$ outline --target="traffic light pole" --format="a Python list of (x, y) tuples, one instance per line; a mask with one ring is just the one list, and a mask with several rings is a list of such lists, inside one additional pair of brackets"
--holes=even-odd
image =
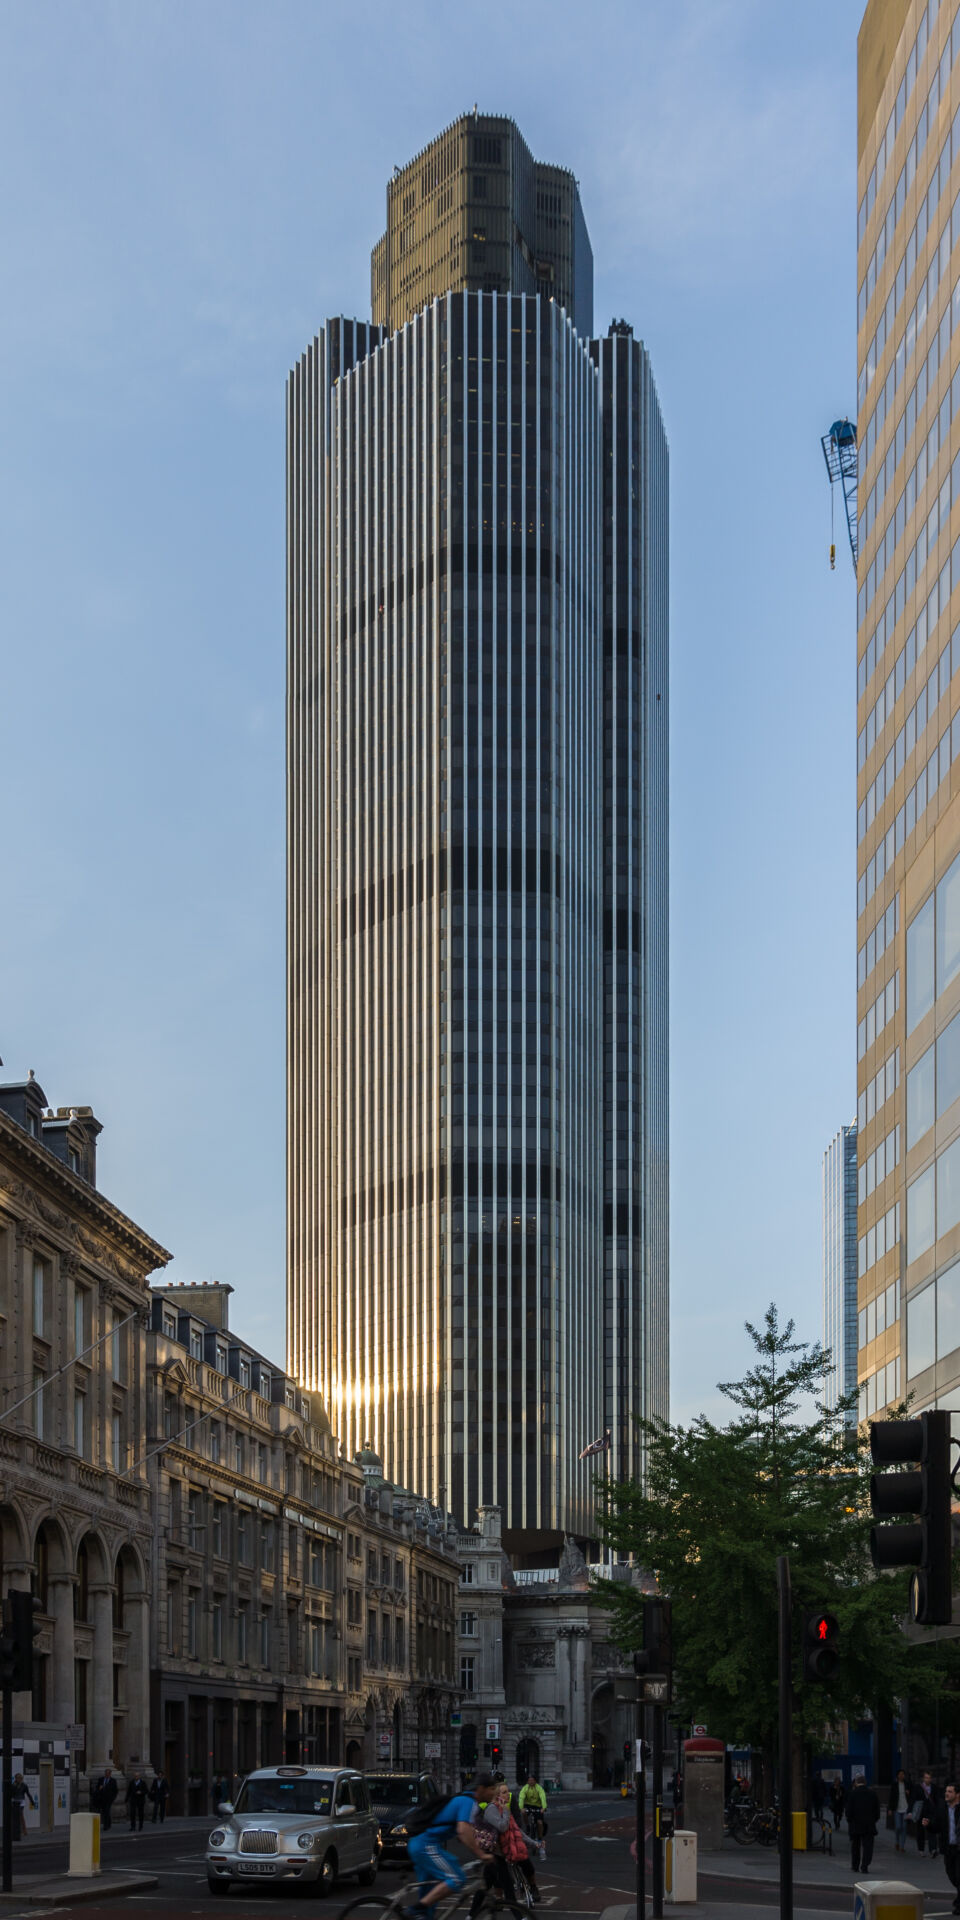
[(782, 1554), (777, 1561), (779, 1636), (779, 1780), (780, 1820), (780, 1920), (793, 1920), (792, 1747), (792, 1688), (791, 1587), (789, 1558)]
[(663, 1767), (663, 1733), (664, 1709), (655, 1703), (652, 1709), (652, 1761), (653, 1783), (652, 1797), (653, 1823), (651, 1888), (652, 1892), (652, 1914), (655, 1920), (663, 1920), (664, 1873), (663, 1868), (663, 1840), (661, 1832), (661, 1814)]
[(638, 1689), (636, 1720), (635, 1785), (636, 1813), (636, 1908), (637, 1920), (646, 1920), (645, 1829), (644, 1713), (642, 1684)]
[(12, 1690), (5, 1684), (2, 1689), (2, 1808), (3, 1814), (2, 1837), (2, 1892), (7, 1893), (12, 1890), (12, 1730), (13, 1723)]

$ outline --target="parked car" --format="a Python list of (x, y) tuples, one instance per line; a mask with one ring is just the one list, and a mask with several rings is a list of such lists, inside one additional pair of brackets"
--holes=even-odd
[(373, 1810), (379, 1821), (382, 1861), (398, 1863), (407, 1859), (407, 1832), (404, 1820), (405, 1812), (434, 1798), (441, 1791), (430, 1773), (368, 1772), (364, 1776)]
[(216, 1895), (225, 1895), (231, 1885), (251, 1881), (314, 1884), (323, 1895), (330, 1891), (338, 1879), (355, 1873), (362, 1885), (373, 1884), (380, 1857), (378, 1826), (363, 1776), (352, 1769), (288, 1765), (252, 1771), (244, 1780), (235, 1804), (223, 1801), (217, 1811), (224, 1817), (209, 1835), (206, 1860), (209, 1890)]

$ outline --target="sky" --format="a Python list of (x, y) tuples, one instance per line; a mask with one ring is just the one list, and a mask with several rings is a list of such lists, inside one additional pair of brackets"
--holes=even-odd
[(626, 316), (651, 353), (671, 451), (671, 1007), (672, 1417), (723, 1416), (717, 1385), (749, 1363), (743, 1326), (774, 1300), (808, 1340), (821, 1336), (821, 1162), (828, 1140), (855, 1115), (855, 589), (839, 520), (836, 571), (829, 571), (830, 499), (819, 436), (855, 406), (856, 41), (861, 0), (670, 0), (485, 0), (483, 7), (272, 0), (0, 0), (0, 248), (6, 291), (0, 306), (0, 1050), (5, 1081), (36, 1072), (51, 1105), (91, 1104), (101, 1122), (99, 1186), (174, 1255), (171, 1279), (229, 1281), (234, 1325), (281, 1362), (284, 1356), (284, 385), (289, 368), (328, 314), (369, 315), (369, 254), (385, 223), (386, 179), (472, 103), (516, 118), (533, 153), (577, 174), (595, 258), (595, 326)]

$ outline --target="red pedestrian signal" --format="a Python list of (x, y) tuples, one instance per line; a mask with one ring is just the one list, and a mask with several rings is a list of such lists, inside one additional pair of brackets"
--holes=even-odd
[(826, 1682), (833, 1678), (839, 1664), (839, 1623), (834, 1615), (824, 1610), (806, 1616), (804, 1626), (803, 1649), (803, 1677), (805, 1681)]

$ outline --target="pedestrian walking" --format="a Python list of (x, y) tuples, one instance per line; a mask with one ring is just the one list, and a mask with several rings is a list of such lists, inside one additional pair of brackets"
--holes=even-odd
[(14, 1777), (10, 1791), (12, 1808), (11, 1831), (12, 1838), (19, 1841), (27, 1837), (27, 1829), (25, 1815), (25, 1802), (29, 1801), (32, 1808), (36, 1808), (37, 1802), (27, 1786), (22, 1773), (18, 1772)]
[(938, 1806), (935, 1821), (935, 1827), (939, 1848), (943, 1855), (946, 1873), (954, 1892), (952, 1911), (954, 1915), (960, 1914), (960, 1799), (956, 1785), (952, 1781), (945, 1786), (943, 1802)]
[(837, 1832), (840, 1828), (846, 1802), (846, 1794), (842, 1778), (838, 1773), (833, 1780), (830, 1795), (834, 1828)]
[(162, 1770), (154, 1776), (148, 1793), (152, 1803), (152, 1820), (155, 1825), (159, 1821), (162, 1825), (165, 1820), (166, 1803), (169, 1796), (169, 1783)]
[(98, 1808), (100, 1812), (102, 1829), (106, 1831), (110, 1829), (112, 1824), (112, 1807), (118, 1793), (118, 1784), (111, 1770), (108, 1766), (104, 1772), (98, 1786)]
[(938, 1829), (937, 1816), (940, 1804), (938, 1793), (929, 1770), (925, 1770), (922, 1776), (920, 1790), (913, 1808), (913, 1813), (918, 1851), (922, 1853), (926, 1844), (931, 1858), (935, 1857), (938, 1849)]
[(895, 1851), (906, 1852), (906, 1825), (909, 1814), (915, 1800), (915, 1795), (911, 1784), (908, 1780), (904, 1769), (900, 1769), (891, 1787), (888, 1803), (888, 1820), (891, 1815), (895, 1837)]
[(145, 1808), (148, 1793), (147, 1784), (142, 1774), (138, 1771), (131, 1777), (126, 1789), (125, 1800), (129, 1816), (130, 1831), (142, 1832)]
[(869, 1872), (877, 1828), (881, 1811), (879, 1798), (874, 1788), (868, 1786), (863, 1778), (858, 1778), (852, 1788), (846, 1802), (846, 1813), (851, 1849), (851, 1866), (853, 1871)]

